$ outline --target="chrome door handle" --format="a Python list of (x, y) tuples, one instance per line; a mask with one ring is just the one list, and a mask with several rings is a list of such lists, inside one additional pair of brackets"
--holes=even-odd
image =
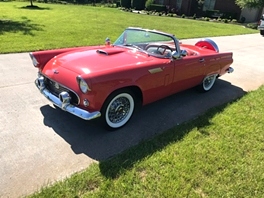
[(199, 60), (200, 64), (201, 63), (205, 61), (205, 60), (206, 59), (202, 58), (200, 59)]

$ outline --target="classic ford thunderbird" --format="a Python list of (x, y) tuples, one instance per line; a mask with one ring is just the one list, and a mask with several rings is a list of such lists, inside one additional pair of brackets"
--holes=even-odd
[(210, 39), (203, 39), (199, 41), (194, 45), (181, 44), (174, 35), (154, 30), (130, 27), (126, 29), (112, 45), (109, 39), (106, 39), (104, 44), (99, 46), (92, 46), (69, 48), (32, 52), (30, 54), (33, 64), (38, 70), (38, 76), (35, 82), (36, 86), (44, 96), (56, 106), (68, 112), (85, 120), (89, 120), (100, 117), (108, 130), (117, 129), (124, 126), (131, 118), (135, 109), (139, 107), (184, 90), (194, 87), (198, 87), (201, 91), (206, 92), (212, 88), (217, 78), (226, 73), (232, 73), (234, 68), (230, 67), (233, 61), (231, 52), (220, 53), (218, 47), (215, 42)]

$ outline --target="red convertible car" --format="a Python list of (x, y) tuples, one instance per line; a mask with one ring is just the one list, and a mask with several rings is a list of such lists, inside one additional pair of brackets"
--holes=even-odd
[(90, 120), (96, 118), (101, 117), (104, 124), (108, 129), (117, 129), (123, 126), (128, 122), (136, 108), (189, 88), (197, 86), (204, 92), (209, 91), (213, 86), (217, 78), (224, 74), (233, 72), (231, 65), (233, 61), (231, 52), (220, 53), (215, 42), (209, 39), (203, 39), (194, 45), (188, 45), (180, 43), (174, 35), (154, 30), (130, 27), (125, 30), (113, 44), (111, 44), (109, 38), (104, 45), (60, 49), (43, 51), (31, 52), (30, 54), (33, 64), (38, 70), (38, 76), (34, 83), (42, 94), (56, 106), (74, 115), (86, 120)]

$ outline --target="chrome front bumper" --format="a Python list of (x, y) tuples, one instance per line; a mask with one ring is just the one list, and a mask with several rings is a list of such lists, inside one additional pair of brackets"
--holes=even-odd
[(75, 106), (71, 104), (70, 103), (70, 97), (68, 93), (66, 92), (61, 92), (59, 96), (60, 97), (58, 97), (53, 94), (45, 87), (43, 78), (40, 77), (35, 80), (35, 84), (42, 94), (50, 101), (55, 105), (63, 110), (68, 112), (72, 114), (85, 120), (90, 120), (101, 116), (101, 112), (97, 111), (91, 113)]

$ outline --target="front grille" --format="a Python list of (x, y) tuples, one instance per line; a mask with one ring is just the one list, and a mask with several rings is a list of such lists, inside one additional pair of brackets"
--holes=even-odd
[(53, 81), (46, 77), (44, 77), (45, 81), (44, 79), (45, 86), (51, 93), (58, 97), (59, 97), (59, 94), (64, 91), (69, 93), (69, 94), (71, 98), (71, 99), (70, 103), (74, 105), (78, 105), (79, 103), (79, 98), (77, 94), (65, 87), (61, 85), (54, 81)]

